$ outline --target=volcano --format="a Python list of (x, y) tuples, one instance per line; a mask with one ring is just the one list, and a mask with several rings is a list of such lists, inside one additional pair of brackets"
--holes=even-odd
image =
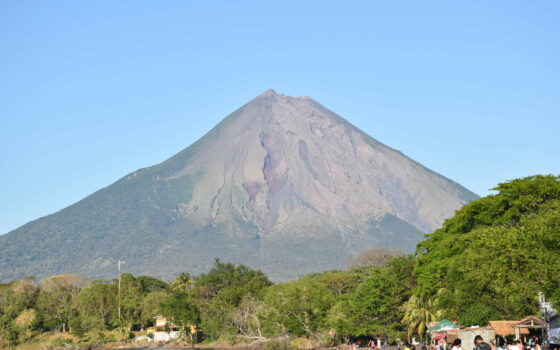
[(429, 169), (369, 136), (339, 116), (308, 97), (291, 97), (268, 90), (231, 114), (198, 141), (162, 163), (130, 173), (113, 184), (58, 212), (31, 222), (0, 237), (0, 281), (7, 281), (30, 275), (40, 277), (63, 273), (80, 273), (90, 278), (101, 279), (114, 277), (117, 260), (127, 260), (126, 271), (169, 279), (181, 272), (199, 273), (207, 270), (216, 258), (261, 269), (276, 281), (291, 279), (303, 274), (344, 267), (351, 256), (371, 247), (384, 247), (411, 252), (424, 235), (437, 228), (461, 206), (479, 197), (457, 183)]

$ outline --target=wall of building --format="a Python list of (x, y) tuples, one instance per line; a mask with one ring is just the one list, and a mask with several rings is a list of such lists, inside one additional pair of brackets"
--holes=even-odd
[(477, 335), (481, 336), (485, 342), (489, 343), (490, 341), (495, 340), (495, 334), (494, 330), (486, 328), (475, 328), (471, 329), (467, 329), (458, 331), (458, 336), (461, 341), (463, 350), (474, 350), (476, 346), (474, 340)]

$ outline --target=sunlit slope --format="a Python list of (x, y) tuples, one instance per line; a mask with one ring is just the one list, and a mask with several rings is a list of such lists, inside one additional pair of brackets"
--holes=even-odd
[(77, 272), (93, 278), (109, 278), (114, 276), (117, 259), (127, 260), (127, 271), (169, 278), (181, 271), (198, 272), (205, 270), (215, 257), (260, 268), (277, 281), (306, 273), (341, 267), (352, 254), (377, 245), (411, 251), (424, 234), (436, 228), (457, 209), (477, 196), (458, 184), (426, 168), (397, 151), (378, 142), (310, 98), (284, 96), (269, 90), (234, 112), (197, 142), (161, 164), (131, 173), (110, 186), (59, 212), (32, 222), (0, 237), (0, 280), (9, 280), (28, 275), (44, 276), (58, 273)]

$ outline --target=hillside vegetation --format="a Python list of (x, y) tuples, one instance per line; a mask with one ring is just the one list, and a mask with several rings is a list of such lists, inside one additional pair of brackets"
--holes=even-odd
[(538, 292), (543, 292), (553, 303), (560, 304), (560, 177), (554, 176), (534, 176), (499, 184), (495, 189), (497, 193), (469, 203), (419, 244), (415, 255), (401, 255), (385, 250), (363, 254), (352, 261), (350, 270), (312, 274), (293, 281), (273, 285), (261, 271), (243, 266), (215, 261), (213, 268), (197, 277), (184, 272), (169, 283), (147, 276), (122, 275), (122, 318), (117, 317), (117, 281), (88, 281), (77, 275), (58, 275), (39, 281), (30, 277), (0, 286), (0, 348), (9, 348), (35, 339), (45, 332), (70, 332), (89, 341), (103, 341), (102, 331), (120, 329), (127, 333), (143, 329), (151, 324), (153, 315), (161, 314), (172, 318), (177, 325), (198, 327), (197, 341), (225, 340), (231, 343), (265, 343), (278, 338), (290, 340), (298, 348), (302, 338), (324, 346), (336, 344), (363, 336), (386, 336), (392, 339), (409, 336), (424, 337), (427, 323), (442, 317), (459, 320), (463, 325), (485, 324), (492, 319), (515, 319), (538, 312)]

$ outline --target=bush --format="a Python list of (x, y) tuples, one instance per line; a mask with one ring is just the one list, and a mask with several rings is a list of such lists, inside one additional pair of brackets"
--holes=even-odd
[(85, 329), (82, 325), (82, 321), (80, 317), (75, 317), (69, 321), (69, 326), (73, 335), (77, 336), (81, 338), (83, 337), (85, 333)]
[(101, 332), (98, 332), (97, 338), (99, 342), (104, 342), (106, 341), (106, 337), (105, 333)]

